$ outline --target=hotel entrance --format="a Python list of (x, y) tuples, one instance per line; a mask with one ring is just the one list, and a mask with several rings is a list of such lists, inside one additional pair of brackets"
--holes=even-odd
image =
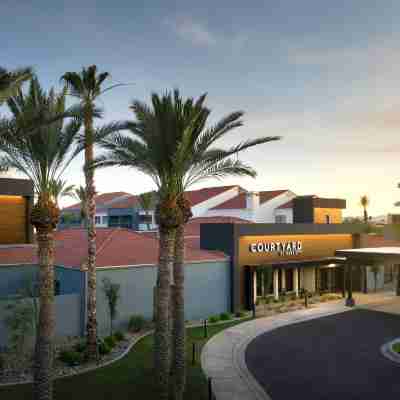
[[(344, 259), (336, 256), (335, 252), (339, 249), (350, 249), (359, 247), (360, 238), (357, 226), (352, 226), (337, 224), (320, 225), (314, 224), (217, 224), (203, 224), (201, 228), (201, 247), (210, 250), (222, 250), (231, 257), (231, 291), (232, 311), (237, 312), (244, 308), (251, 309), (258, 298), (270, 298), (278, 300), (284, 294), (289, 294), (295, 297), (300, 296), (304, 290), (310, 293), (333, 292), (342, 293), (344, 285), (344, 277), (342, 263)], [(353, 279), (353, 285), (363, 279)]]

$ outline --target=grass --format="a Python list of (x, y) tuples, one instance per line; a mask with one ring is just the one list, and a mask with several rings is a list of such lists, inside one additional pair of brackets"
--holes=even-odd
[[(98, 400), (114, 399), (123, 400), (140, 399), (157, 400), (152, 362), (153, 358), (153, 336), (147, 336), (137, 343), (128, 355), (121, 360), (109, 366), (90, 372), (76, 376), (56, 380), (54, 384), (54, 399), (59, 400), (86, 400), (92, 398)], [(233, 321), (222, 324), (208, 326), (208, 339), (203, 338), (203, 328), (188, 328), (187, 333), (187, 382), (185, 399), (198, 400), (207, 400), (207, 382), (200, 366), (200, 357), (201, 349), (210, 337), (225, 329), (243, 322), (243, 321)], [(0, 399), (24, 400), (32, 398), (32, 385), (27, 384), (9, 387), (0, 387)], [(195, 342), (198, 350), (197, 361), (195, 365), (191, 365), (192, 343)]]

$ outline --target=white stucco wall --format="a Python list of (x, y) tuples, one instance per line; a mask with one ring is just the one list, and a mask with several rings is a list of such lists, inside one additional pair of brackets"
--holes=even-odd
[(286, 220), (286, 223), (293, 223), (293, 209), (290, 208), (286, 209), (278, 209), (278, 208), (274, 210), (274, 222), (276, 222), (276, 217), (279, 216), (285, 216)]
[(287, 191), (260, 205), (260, 207), (253, 212), (253, 216), (252, 220), (258, 223), (275, 223), (275, 210), (280, 206), (286, 203), (292, 199), (297, 196), (293, 192)]

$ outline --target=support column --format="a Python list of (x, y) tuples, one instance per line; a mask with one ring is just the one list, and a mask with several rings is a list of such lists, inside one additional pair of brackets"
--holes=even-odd
[(299, 298), (299, 270), (298, 268), (294, 268), (293, 271), (293, 288), (295, 292), (297, 298), (298, 296)]
[(352, 288), (352, 284), (353, 276), (352, 278), (353, 266), (351, 265), (347, 265), (346, 267), (348, 270), (348, 296), (346, 300), (346, 306), (351, 307), (352, 307), (356, 304), (355, 303), (353, 296)]
[(397, 272), (396, 277), (397, 281), (396, 286), (396, 296), (400, 296), (400, 264), (398, 264), (397, 267)]
[(254, 269), (252, 273), (253, 279), (253, 304), (256, 304), (257, 296), (257, 271), (255, 270)]
[(285, 269), (281, 269), (281, 286), (282, 292), (286, 292), (286, 273)]
[(363, 293), (368, 293), (368, 271), (367, 266), (363, 266), (362, 268), (361, 266), (363, 278)]
[(346, 265), (344, 265), (346, 264), (342, 265), (343, 273), (342, 291), (342, 297), (345, 298), (346, 296), (346, 285), (347, 287), (346, 282)]
[(279, 277), (278, 272), (280, 272), (276, 269), (274, 269), (273, 272), (273, 287), (275, 301), (279, 299)]

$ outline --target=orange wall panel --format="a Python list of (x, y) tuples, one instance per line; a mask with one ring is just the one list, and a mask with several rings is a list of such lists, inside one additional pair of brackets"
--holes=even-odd
[(0, 244), (18, 244), (27, 242), (26, 231), (27, 218), (26, 213), (26, 198), (19, 196), (0, 196)]

